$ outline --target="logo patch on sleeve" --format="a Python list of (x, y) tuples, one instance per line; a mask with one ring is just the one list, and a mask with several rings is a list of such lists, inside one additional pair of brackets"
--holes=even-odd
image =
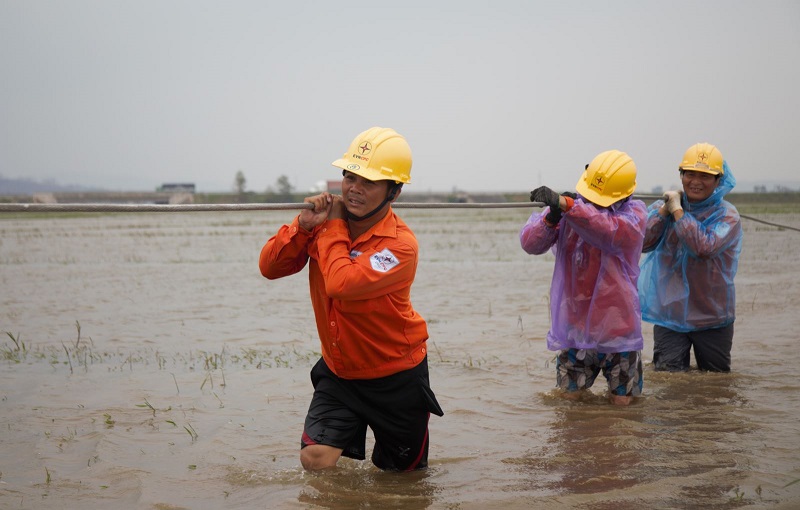
[(373, 269), (380, 272), (387, 272), (399, 264), (398, 260), (390, 250), (386, 249), (374, 254), (370, 257), (370, 262)]

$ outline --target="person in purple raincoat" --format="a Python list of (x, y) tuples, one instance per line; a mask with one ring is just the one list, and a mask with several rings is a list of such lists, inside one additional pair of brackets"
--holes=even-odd
[(544, 203), (547, 207), (532, 214), (520, 233), (521, 247), (529, 254), (543, 254), (552, 248), (556, 258), (550, 293), (551, 327), (547, 335), (548, 349), (557, 351), (556, 382), (566, 398), (576, 399), (591, 386), (601, 370), (608, 383), (610, 401), (617, 405), (627, 405), (641, 393), (643, 385), (641, 353), (643, 346), (638, 290), (639, 263), (645, 232), (647, 209), (643, 202), (631, 198), (636, 186), (636, 165), (624, 151), (612, 150), (598, 154), (586, 168), (576, 186), (577, 194), (568, 192), (560, 195), (545, 185), (531, 192), (531, 201)]

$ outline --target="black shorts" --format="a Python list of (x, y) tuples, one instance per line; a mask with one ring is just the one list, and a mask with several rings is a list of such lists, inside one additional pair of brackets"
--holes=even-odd
[(310, 373), (315, 390), (306, 418), (300, 448), (310, 445), (320, 444), (342, 449), (343, 456), (361, 460), (365, 459), (365, 443), (367, 426), (372, 429), (375, 439), (372, 461), (377, 467), (387, 470), (408, 471), (427, 467), (428, 445), (428, 424), (430, 412), (442, 417), (443, 413), (430, 387), (427, 358), (414, 368), (382, 378), (363, 380), (346, 380), (335, 375), (327, 366), (323, 359), (319, 360)]
[(698, 369), (705, 371), (720, 372), (730, 372), (732, 341), (735, 327), (731, 324), (725, 327), (684, 333), (672, 330), (655, 324), (653, 332), (654, 341), (653, 363), (655, 371), (688, 371), (690, 364), (690, 351), (693, 347)]

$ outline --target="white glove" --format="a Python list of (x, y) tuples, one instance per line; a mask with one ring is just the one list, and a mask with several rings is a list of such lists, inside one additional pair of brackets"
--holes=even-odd
[(662, 198), (665, 202), (664, 206), (670, 214), (674, 214), (677, 210), (682, 210), (681, 201), (681, 193), (677, 191), (668, 191), (664, 193)]

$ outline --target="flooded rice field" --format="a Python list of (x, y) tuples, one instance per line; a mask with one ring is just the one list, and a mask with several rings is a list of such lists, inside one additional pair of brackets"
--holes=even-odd
[[(587, 509), (760, 508), (800, 508), (800, 234), (744, 220), (744, 248), (737, 278), (737, 315), (732, 374), (665, 374), (652, 372), (652, 327), (645, 325), (645, 379), (643, 396), (627, 409), (608, 405), (601, 380), (582, 402), (568, 402), (556, 396), (554, 358), (543, 340), (549, 326), (548, 295), (553, 256), (529, 256), (519, 248), (518, 233), (530, 211), (526, 209), (468, 210), (398, 210), (417, 233), (421, 260), (412, 296), (416, 310), (428, 320), (431, 382), (446, 415), (431, 418), (430, 469), (412, 474), (381, 473), (368, 462), (342, 461), (336, 471), (306, 474), (299, 464), (300, 433), (312, 390), (308, 372), (320, 355), (305, 273), (269, 283), (259, 275), (257, 263), (260, 248), (293, 211), (0, 217), (0, 508), (285, 509), (388, 509), (583, 508)], [(800, 213), (760, 216), (769, 221), (800, 227)]]

